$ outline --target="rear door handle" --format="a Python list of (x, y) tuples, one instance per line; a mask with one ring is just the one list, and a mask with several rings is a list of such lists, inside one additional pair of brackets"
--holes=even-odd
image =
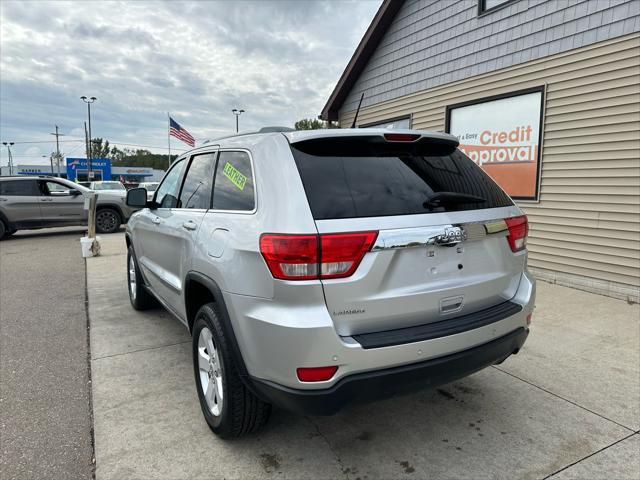
[(43, 202), (50, 202), (53, 200), (50, 198), (41, 198), (40, 201)]
[(152, 222), (157, 225), (161, 223), (162, 221), (159, 216), (158, 218), (157, 216), (152, 219)]
[(8, 200), (5, 198), (0, 198), (0, 201), (4, 201), (3, 202)]
[(192, 231), (197, 229), (197, 225), (194, 221), (190, 220), (188, 221), (183, 223), (183, 228), (185, 228), (187, 230), (192, 230)]

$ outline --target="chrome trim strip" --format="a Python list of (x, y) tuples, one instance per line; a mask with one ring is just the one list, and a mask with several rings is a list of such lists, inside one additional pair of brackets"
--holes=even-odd
[(174, 275), (171, 274), (157, 264), (153, 262), (146, 257), (142, 257), (139, 262), (150, 272), (164, 284), (170, 288), (178, 293), (182, 291), (180, 279)]
[(489, 235), (502, 234), (508, 230), (506, 223), (503, 219), (497, 219), (481, 222), (473, 222), (457, 224), (449, 224), (425, 227), (418, 227), (406, 229), (381, 230), (371, 251), (391, 250), (407, 248), (424, 247), (434, 245), (451, 245), (466, 241), (475, 241), (483, 239)]

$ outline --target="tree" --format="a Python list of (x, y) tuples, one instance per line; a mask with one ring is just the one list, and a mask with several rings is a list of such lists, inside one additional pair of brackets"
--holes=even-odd
[[(169, 160), (167, 154), (157, 154), (145, 149), (138, 149), (134, 150), (126, 148), (123, 150), (116, 149), (115, 153), (112, 148), (111, 158), (113, 166), (145, 167), (163, 170), (167, 169), (169, 165)], [(171, 155), (171, 162), (175, 161), (178, 155)]]
[[(145, 149), (137, 149), (125, 148), (121, 149), (115, 146), (110, 146), (109, 141), (101, 138), (94, 138), (92, 144), (92, 156), (94, 159), (101, 158), (110, 158), (112, 166), (144, 167), (165, 170), (169, 167), (169, 157), (165, 154), (157, 154)], [(171, 155), (171, 162), (176, 161), (177, 155)]]
[(115, 163), (123, 160), (128, 153), (129, 151), (128, 149), (120, 150), (117, 146), (113, 146), (108, 156), (114, 164)]
[(110, 158), (111, 149), (110, 149), (108, 140), (104, 140), (104, 142), (102, 138), (95, 138), (92, 140), (91, 151), (91, 158)]
[[(167, 154), (157, 154), (145, 149), (137, 149), (125, 148), (121, 149), (115, 146), (110, 146), (109, 141), (101, 138), (94, 138), (92, 144), (92, 156), (94, 159), (101, 158), (106, 158), (110, 159), (113, 166), (145, 167), (163, 170), (167, 169), (169, 165), (169, 160)], [(175, 161), (178, 155), (171, 155), (171, 162)]]
[(50, 157), (53, 163), (55, 171), (57, 172), (59, 167), (61, 172), (62, 172), (66, 171), (66, 167), (63, 163), (63, 155), (59, 153), (55, 152), (50, 153)]
[(302, 119), (294, 123), (294, 128), (297, 130), (306, 130), (323, 129), (327, 128), (327, 124), (323, 121), (318, 119)]

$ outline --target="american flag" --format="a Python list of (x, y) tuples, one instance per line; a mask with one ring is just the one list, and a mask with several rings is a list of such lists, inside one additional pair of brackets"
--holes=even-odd
[(169, 135), (177, 138), (192, 147), (196, 146), (195, 145), (195, 139), (187, 130), (182, 127), (169, 116)]

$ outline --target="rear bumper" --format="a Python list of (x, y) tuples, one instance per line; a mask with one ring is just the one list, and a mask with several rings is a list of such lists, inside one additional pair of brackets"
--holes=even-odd
[(452, 354), (417, 363), (379, 370), (349, 375), (342, 378), (330, 388), (318, 390), (304, 390), (287, 387), (265, 380), (254, 378), (250, 380), (253, 390), (265, 400), (287, 410), (303, 414), (316, 415), (330, 415), (336, 413), (345, 405), (352, 402), (362, 402), (438, 386), (466, 376), (503, 360), (520, 349), (526, 340), (529, 330), (521, 327), (501, 337), (484, 344)]
[[(501, 320), (488, 323), (472, 318), (472, 322), (458, 325), (458, 320), (445, 322), (448, 326), (465, 327), (457, 329), (438, 330), (437, 338), (431, 335), (431, 327), (438, 327), (437, 323), (430, 324), (427, 332), (420, 328), (410, 328), (400, 339), (393, 337), (393, 341), (375, 345), (370, 342), (365, 346), (352, 337), (340, 337), (328, 312), (321, 289), (314, 290), (306, 289), (303, 295), (291, 295), (283, 302), (223, 292), (231, 323), (247, 373), (252, 377), (296, 390), (325, 390), (333, 387), (344, 378), (358, 374), (403, 366), (439, 358), (486, 344), (521, 327), (527, 328), (527, 316), (533, 311), (535, 295), (535, 280), (525, 271), (521, 277), (517, 293), (510, 301), (522, 309)], [(296, 375), (296, 368), (335, 365), (339, 367), (333, 378), (324, 382), (300, 382)]]

